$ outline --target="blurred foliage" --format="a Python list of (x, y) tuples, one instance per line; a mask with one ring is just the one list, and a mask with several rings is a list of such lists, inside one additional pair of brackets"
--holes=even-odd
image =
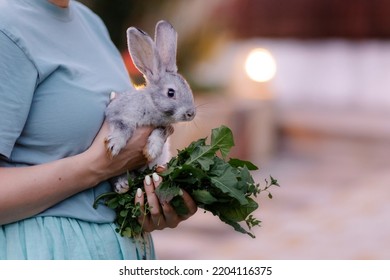
[[(204, 2), (196, 1), (191, 2), (176, 0), (167, 1), (157, 0), (140, 1), (120, 0), (79, 0), (99, 15), (106, 25), (112, 40), (119, 50), (122, 51), (127, 49), (126, 36), (126, 29), (131, 26), (135, 26), (143, 30), (153, 37), (155, 24), (160, 20), (164, 19), (172, 23), (172, 24), (178, 32), (178, 46), (177, 61), (179, 70), (187, 79), (191, 85), (194, 91), (205, 91), (201, 84), (196, 84), (191, 78), (193, 67), (199, 62), (207, 58), (221, 39), (226, 37), (226, 33), (223, 29), (222, 16), (215, 22), (216, 10), (216, 4), (212, 5), (204, 6)], [(217, 1), (214, 3), (220, 3), (222, 1)]]

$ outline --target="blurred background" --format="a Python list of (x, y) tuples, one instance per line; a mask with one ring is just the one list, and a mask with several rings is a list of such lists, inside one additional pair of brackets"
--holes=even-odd
[(129, 26), (137, 26), (153, 36), (155, 23), (162, 18), (170, 21), (179, 34), (178, 59), (179, 70), (191, 84), (199, 112), (193, 122), (177, 126), (172, 140), (174, 152), (199, 138), (208, 136), (212, 128), (224, 124), (232, 128), (236, 144), (231, 156), (252, 161), (261, 168), (252, 174), (260, 184), (270, 175), (278, 179), (281, 187), (272, 189), (273, 199), (262, 196), (258, 198), (260, 206), (254, 215), (262, 221), (261, 227), (254, 229), (256, 240), (237, 232), (200, 209), (197, 214), (177, 227), (154, 233), (155, 245), (159, 259), (390, 259), (390, 123), (390, 2), (385, 0), (249, 0), (179, 1), (82, 0), (99, 15), (107, 26), (114, 42), (122, 53), (134, 84), (144, 82), (127, 55), (125, 31)]

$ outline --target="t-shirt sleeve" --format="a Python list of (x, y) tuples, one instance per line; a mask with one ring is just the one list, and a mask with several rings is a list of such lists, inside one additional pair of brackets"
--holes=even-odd
[(3, 157), (9, 158), (12, 152), (13, 147), (24, 127), (30, 108), (37, 81), (38, 72), (33, 63), (28, 58), (21, 48), (8, 36), (4, 32), (0, 31), (0, 159)]

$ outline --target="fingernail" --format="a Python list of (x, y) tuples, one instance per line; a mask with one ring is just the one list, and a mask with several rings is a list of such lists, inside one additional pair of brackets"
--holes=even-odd
[(179, 191), (179, 196), (183, 196), (184, 194), (181, 188)]
[(153, 173), (152, 175), (153, 179), (154, 182), (158, 182), (159, 180), (159, 175), (158, 177), (157, 173)]
[(140, 198), (142, 197), (143, 193), (141, 188), (138, 188), (136, 192), (137, 197)]
[(116, 96), (116, 91), (115, 93), (114, 91), (110, 93), (110, 100), (113, 100)]
[(151, 177), (148, 175), (145, 176), (145, 181), (146, 185), (149, 185), (147, 186), (151, 185)]

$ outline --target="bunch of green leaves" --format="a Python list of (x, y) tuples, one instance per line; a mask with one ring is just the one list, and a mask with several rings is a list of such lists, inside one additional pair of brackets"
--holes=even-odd
[[(250, 172), (259, 169), (252, 162), (236, 159), (226, 159), (234, 143), (233, 134), (227, 126), (212, 129), (210, 143), (206, 144), (207, 138), (203, 138), (193, 142), (189, 146), (182, 150), (168, 162), (166, 170), (159, 175), (164, 179), (155, 193), (161, 202), (169, 202), (180, 216), (189, 213), (182, 199), (182, 190), (187, 191), (200, 208), (210, 212), (222, 221), (231, 226), (237, 231), (255, 237), (250, 231), (252, 227), (260, 225), (260, 221), (251, 214), (259, 207), (255, 199), (260, 192), (264, 191), (268, 192), (268, 197), (272, 198), (269, 188), (274, 185), (279, 186), (277, 181), (270, 176), (270, 180), (265, 180), (265, 187), (261, 188), (254, 180)], [(139, 205), (134, 204), (135, 191), (139, 187), (143, 188), (143, 182), (145, 175), (151, 174), (154, 170), (149, 169), (129, 174), (129, 181), (130, 191), (124, 194), (108, 193), (98, 197), (95, 203), (105, 197), (105, 204), (116, 211), (117, 216), (116, 220), (118, 227), (117, 231), (123, 236), (134, 237), (142, 233), (142, 224), (137, 223), (141, 213)], [(243, 227), (242, 223), (246, 224), (247, 230)]]

